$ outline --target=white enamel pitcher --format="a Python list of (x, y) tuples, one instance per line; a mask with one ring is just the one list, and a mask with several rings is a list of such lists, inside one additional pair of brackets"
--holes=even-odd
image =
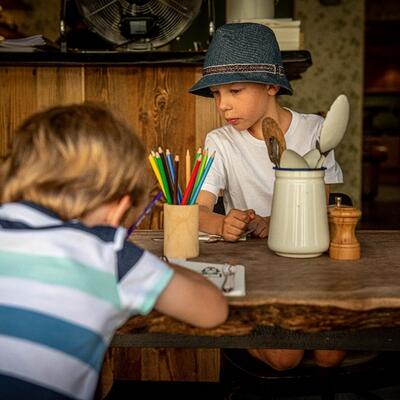
[(317, 169), (301, 169), (275, 168), (275, 178), (268, 242), (269, 248), (281, 256), (301, 258), (317, 257), (329, 248), (329, 231), (327, 211), (325, 185), (324, 180), (325, 168)]

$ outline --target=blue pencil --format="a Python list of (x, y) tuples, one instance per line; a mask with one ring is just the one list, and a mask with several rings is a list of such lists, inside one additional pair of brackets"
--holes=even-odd
[(203, 173), (195, 190), (192, 194), (190, 198), (190, 200), (188, 204), (194, 204), (196, 201), (200, 191), (205, 179), (214, 160), (215, 155), (215, 151), (212, 156), (209, 158), (207, 163), (204, 169)]
[[(166, 151), (166, 158), (168, 163), (169, 171), (170, 171), (173, 182), (174, 184), (175, 182), (175, 175), (174, 171), (172, 155), (168, 149)], [(179, 184), (178, 185), (178, 195), (177, 193), (178, 200), (178, 204), (180, 204), (182, 197), (182, 193)]]
[(151, 211), (155, 205), (160, 199), (163, 194), (162, 191), (159, 191), (148, 204), (135, 222), (127, 229), (126, 238), (126, 239), (130, 239), (129, 238), (134, 231), (141, 223), (146, 216), (146, 215), (150, 214)]

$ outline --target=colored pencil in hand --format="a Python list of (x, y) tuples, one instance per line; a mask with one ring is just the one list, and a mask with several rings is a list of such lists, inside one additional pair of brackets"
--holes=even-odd
[(159, 191), (148, 204), (138, 218), (127, 230), (126, 239), (127, 239), (131, 236), (134, 231), (141, 223), (146, 216), (146, 215), (150, 214), (150, 213), (155, 205), (160, 199), (162, 195), (162, 191)]

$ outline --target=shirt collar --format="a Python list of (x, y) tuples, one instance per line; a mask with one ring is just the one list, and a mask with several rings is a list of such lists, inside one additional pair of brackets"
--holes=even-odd
[(28, 201), (23, 201), (19, 202), (5, 203), (0, 208), (0, 218), (15, 221), (19, 221), (33, 227), (41, 227), (59, 225), (63, 222), (59, 216), (54, 212), (38, 204)]

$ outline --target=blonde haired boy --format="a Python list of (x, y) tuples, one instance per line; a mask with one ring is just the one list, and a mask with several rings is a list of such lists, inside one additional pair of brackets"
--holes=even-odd
[(188, 270), (164, 263), (155, 256), (125, 240), (126, 230), (119, 225), (130, 207), (139, 207), (146, 196), (145, 150), (141, 142), (125, 124), (104, 107), (93, 104), (54, 107), (31, 116), (17, 129), (10, 152), (2, 161), (0, 171), (0, 398), (23, 398), (92, 399), (104, 354), (116, 329), (132, 315), (149, 313), (153, 309), (199, 327), (212, 327), (223, 322), (227, 316), (227, 302), (219, 290), (205, 278)]

